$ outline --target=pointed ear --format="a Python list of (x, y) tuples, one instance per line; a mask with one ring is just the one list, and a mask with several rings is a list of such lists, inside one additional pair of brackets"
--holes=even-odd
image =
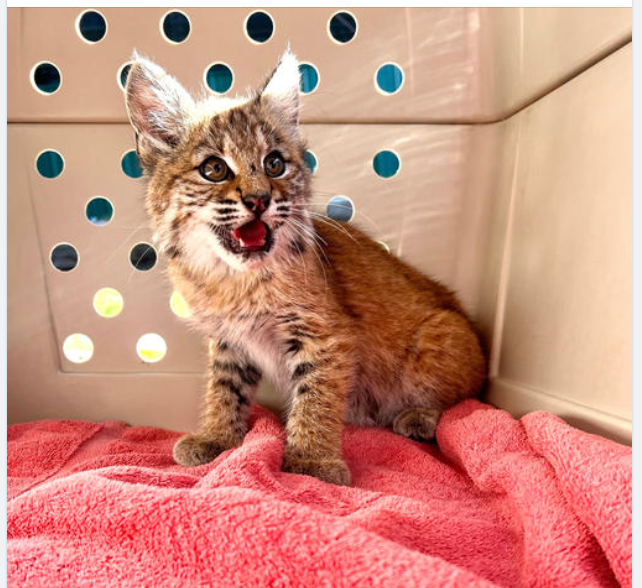
[(292, 124), (297, 124), (299, 119), (299, 96), (300, 78), (299, 65), (295, 56), (288, 48), (281, 58), (275, 70), (261, 92), (261, 100), (267, 103), (280, 113), (285, 120)]
[(150, 61), (141, 57), (134, 53), (132, 65), (127, 78), (126, 91), (126, 100), (129, 119), (136, 131), (139, 151), (149, 151), (157, 155), (169, 152), (178, 145), (186, 132), (190, 114), (194, 108), (194, 100), (176, 79), (166, 73), (162, 68)]

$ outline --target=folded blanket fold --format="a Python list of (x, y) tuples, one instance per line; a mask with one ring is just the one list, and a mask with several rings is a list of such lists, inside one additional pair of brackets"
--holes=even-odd
[(344, 435), (344, 454), (353, 474), (352, 488), (335, 487), (311, 478), (280, 472), (285, 432), (276, 417), (259, 407), (253, 413), (250, 430), (242, 446), (201, 467), (186, 468), (173, 464), (170, 450), (179, 433), (146, 427), (130, 427), (118, 422), (41, 421), (8, 427), (8, 567), (9, 587), (130, 587), (367, 586), (566, 587), (631, 586), (631, 448), (577, 430), (548, 413), (532, 413), (518, 421), (499, 410), (470, 399), (451, 409), (442, 416), (437, 433), (438, 446), (415, 443), (384, 429), (348, 427)]

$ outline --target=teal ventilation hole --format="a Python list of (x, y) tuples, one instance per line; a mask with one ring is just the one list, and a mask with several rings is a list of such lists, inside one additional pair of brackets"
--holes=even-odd
[(121, 161), (121, 167), (124, 173), (128, 176), (132, 178), (140, 178), (143, 172), (137, 155), (134, 150), (129, 150), (123, 157)]
[(51, 251), (50, 258), (52, 265), (58, 270), (62, 272), (67, 272), (72, 270), (78, 265), (79, 256), (75, 248), (70, 244), (66, 243), (62, 243), (55, 246)]
[(233, 72), (228, 66), (222, 63), (216, 63), (209, 67), (206, 73), (206, 84), (213, 92), (222, 94), (228, 91), (231, 87), (233, 83)]
[(131, 63), (128, 63), (121, 67), (118, 78), (119, 78), (119, 82), (122, 88), (125, 89), (126, 87), (127, 80), (131, 67)]
[(319, 74), (317, 69), (312, 65), (308, 63), (303, 63), (299, 65), (300, 79), (300, 89), (302, 93), (307, 94), (311, 93), (317, 88), (319, 81)]
[(50, 179), (55, 178), (61, 174), (64, 168), (64, 161), (62, 156), (57, 151), (51, 150), (46, 150), (39, 154), (36, 161), (36, 167), (39, 174), (43, 177)]
[(258, 11), (249, 15), (245, 24), (246, 32), (249, 38), (256, 43), (265, 43), (271, 38), (274, 32), (274, 23), (271, 16), (267, 13), (262, 11)]
[(153, 246), (147, 243), (139, 243), (133, 247), (130, 253), (130, 262), (135, 269), (141, 271), (149, 271), (155, 266), (157, 259), (157, 255)]
[(379, 90), (386, 95), (394, 94), (400, 90), (403, 84), (404, 78), (403, 72), (398, 65), (392, 63), (388, 63), (383, 65), (377, 70), (375, 78), (376, 85)]
[(305, 163), (309, 168), (311, 173), (313, 174), (317, 171), (318, 163), (316, 156), (311, 151), (307, 150), (303, 154), (303, 158)]
[(32, 71), (32, 81), (36, 89), (43, 94), (53, 94), (58, 90), (61, 84), (61, 74), (57, 67), (53, 63), (44, 62), (35, 66)]
[(96, 197), (89, 201), (86, 207), (86, 217), (91, 223), (97, 226), (103, 226), (109, 223), (112, 219), (114, 210), (112, 204), (108, 199), (101, 197)]
[(184, 13), (177, 11), (172, 11), (165, 15), (161, 23), (161, 29), (165, 38), (171, 42), (177, 44), (185, 41), (189, 36), (191, 28), (189, 19)]
[(107, 23), (103, 15), (98, 12), (93, 10), (89, 10), (81, 14), (77, 22), (77, 26), (78, 32), (83, 39), (90, 43), (96, 43), (102, 40), (106, 34), (107, 30)]
[(326, 213), (328, 217), (337, 221), (348, 222), (354, 217), (354, 206), (351, 200), (344, 196), (334, 196), (328, 203), (326, 209)]
[(373, 167), (375, 171), (380, 177), (389, 178), (395, 175), (398, 171), (400, 167), (400, 162), (398, 157), (393, 151), (385, 150), (377, 153), (373, 159)]
[(332, 16), (329, 22), (328, 27), (329, 32), (332, 39), (341, 44), (349, 43), (355, 36), (357, 32), (357, 23), (355, 17), (351, 14), (347, 12), (339, 12)]

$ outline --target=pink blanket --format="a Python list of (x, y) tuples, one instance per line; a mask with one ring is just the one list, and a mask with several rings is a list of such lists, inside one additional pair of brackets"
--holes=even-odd
[(496, 586), (563, 587), (631, 586), (631, 449), (574, 429), (552, 415), (536, 412), (516, 421), (505, 412), (468, 400), (444, 414), (438, 429), (439, 448), (409, 441), (386, 430), (349, 427), (344, 436), (344, 453), (353, 473), (353, 488), (339, 488), (309, 478), (279, 472), (285, 433), (275, 417), (258, 408), (243, 446), (220, 456), (214, 463), (190, 469), (172, 464), (171, 446), (179, 434), (146, 427), (129, 427), (117, 422), (100, 423), (44, 421), (8, 427), (8, 564), (9, 586), (26, 587), (285, 587), (492, 587)]

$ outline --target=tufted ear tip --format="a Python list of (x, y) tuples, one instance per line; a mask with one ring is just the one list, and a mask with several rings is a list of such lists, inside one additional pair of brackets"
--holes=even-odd
[(176, 79), (169, 75), (159, 66), (150, 60), (142, 57), (135, 49), (131, 57), (133, 61), (126, 81), (126, 105), (130, 121), (143, 145), (148, 146), (158, 152), (166, 151), (176, 146), (180, 141), (194, 106), (192, 98)]
[(261, 92), (261, 97), (271, 103), (275, 108), (279, 109), (290, 122), (297, 123), (299, 115), (299, 95), (300, 79), (299, 64), (295, 55), (292, 51), (289, 43), (278, 64)]

